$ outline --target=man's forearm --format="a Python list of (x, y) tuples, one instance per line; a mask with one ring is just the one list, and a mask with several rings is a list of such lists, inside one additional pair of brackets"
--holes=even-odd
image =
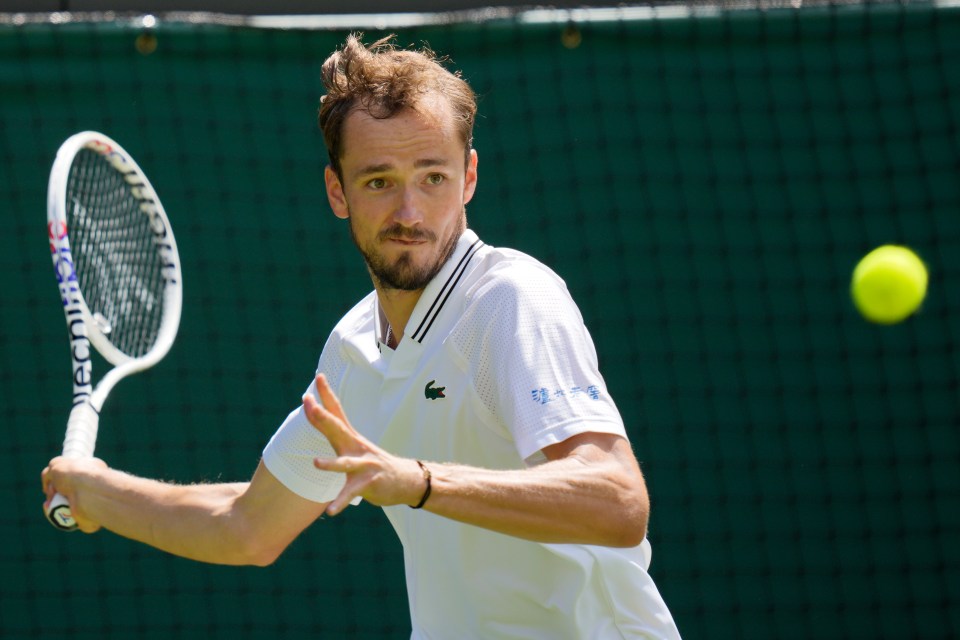
[(615, 456), (600, 456), (584, 460), (575, 455), (528, 469), (512, 471), (490, 470), (446, 464), (427, 463), (431, 473), (432, 492), (424, 508), (439, 515), (517, 537), (548, 543), (577, 543), (610, 546), (635, 546), (641, 542), (646, 533), (649, 503), (639, 470), (634, 474), (617, 461)]
[(258, 564), (257, 558), (249, 549), (237, 520), (234, 508), (236, 500), (245, 490), (248, 483), (196, 485), (178, 485), (141, 478), (107, 468), (102, 473), (87, 479), (77, 493), (78, 508), (90, 519), (119, 535), (142, 542), (175, 555), (204, 562), (223, 564)]

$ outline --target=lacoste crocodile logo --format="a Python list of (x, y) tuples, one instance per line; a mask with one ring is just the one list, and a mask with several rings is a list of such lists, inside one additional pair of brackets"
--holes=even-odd
[(444, 391), (446, 387), (432, 387), (436, 380), (430, 380), (426, 385), (424, 391), (426, 399), (433, 400), (441, 398), (445, 398)]

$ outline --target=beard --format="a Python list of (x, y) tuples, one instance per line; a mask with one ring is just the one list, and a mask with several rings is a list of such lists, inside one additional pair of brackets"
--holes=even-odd
[[(361, 254), (375, 283), (386, 289), (405, 291), (415, 291), (423, 289), (436, 276), (453, 253), (459, 239), (466, 227), (465, 209), (456, 228), (438, 249), (433, 260), (419, 266), (415, 265), (412, 252), (404, 251), (392, 263), (374, 246), (364, 246), (359, 240), (354, 230), (352, 217), (348, 218), (351, 237)], [(376, 244), (381, 243), (391, 238), (397, 238), (415, 241), (426, 241), (429, 245), (437, 246), (438, 238), (432, 231), (418, 228), (409, 228), (396, 224), (382, 230), (376, 237)]]

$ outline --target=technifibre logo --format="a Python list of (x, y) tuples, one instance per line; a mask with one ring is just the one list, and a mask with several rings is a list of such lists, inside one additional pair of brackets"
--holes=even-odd
[(441, 398), (445, 398), (444, 391), (446, 387), (434, 387), (435, 380), (430, 380), (426, 385), (424, 390), (425, 398), (429, 400), (433, 400)]

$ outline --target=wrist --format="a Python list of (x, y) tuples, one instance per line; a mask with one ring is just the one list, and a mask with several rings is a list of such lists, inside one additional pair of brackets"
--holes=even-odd
[(422, 472), (425, 483), (425, 487), (421, 497), (416, 505), (407, 505), (414, 509), (421, 509), (426, 503), (430, 496), (432, 489), (432, 475), (428, 467), (424, 463), (419, 460), (416, 460), (417, 465), (419, 466)]

